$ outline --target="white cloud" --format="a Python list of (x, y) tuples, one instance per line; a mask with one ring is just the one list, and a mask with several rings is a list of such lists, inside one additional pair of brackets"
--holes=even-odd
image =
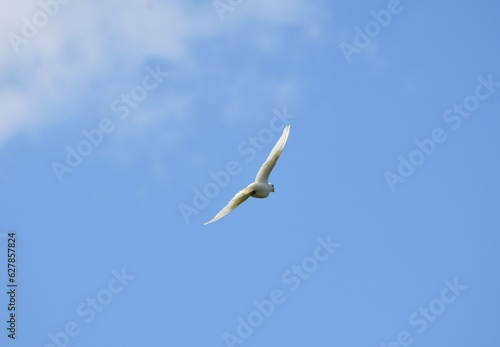
[(233, 33), (244, 27), (250, 19), (270, 23), (302, 23), (304, 13), (310, 10), (305, 0), (281, 0), (272, 2), (261, 0), (247, 1), (233, 11), (225, 22), (220, 21), (210, 2), (199, 5), (182, 1), (148, 1), (120, 2), (115, 0), (91, 1), (70, 1), (66, 4), (60, 4), (53, 17), (47, 15), (48, 23), (26, 44), (20, 44), (17, 55), (9, 42), (7, 35), (12, 32), (20, 35), (24, 17), (31, 21), (41, 10), (40, 3), (53, 3), (57, 0), (40, 0), (36, 2), (25, 0), (0, 4), (0, 33), (4, 38), (0, 44), (0, 145), (16, 134), (28, 128), (35, 129), (69, 116), (60, 111), (83, 102), (86, 95), (92, 93), (109, 102), (115, 98), (117, 86), (131, 85), (148, 59), (162, 59), (177, 64), (198, 64), (193, 45), (200, 40)]

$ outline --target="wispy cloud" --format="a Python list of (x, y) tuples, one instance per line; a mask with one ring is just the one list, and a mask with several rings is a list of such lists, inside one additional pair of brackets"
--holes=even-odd
[[(248, 29), (249, 21), (257, 20), (266, 23), (300, 24), (303, 20), (303, 13), (310, 7), (302, 0), (269, 2), (263, 1), (245, 2), (222, 24), (210, 3), (200, 4), (181, 2), (143, 2), (93, 1), (60, 3), (56, 0), (35, 2), (25, 0), (3, 5), (0, 14), (0, 35), (4, 36), (0, 43), (0, 115), (0, 145), (16, 134), (28, 128), (37, 129), (72, 115), (64, 110), (75, 108), (86, 101), (89, 95), (97, 96), (105, 104), (116, 97), (116, 91), (134, 83), (134, 79), (149, 59), (167, 61), (174, 66), (179, 65), (195, 67), (201, 65), (196, 50), (196, 43)], [(26, 26), (34, 26), (36, 33), (31, 32), (30, 38), (25, 37)], [(179, 95), (183, 102), (189, 102), (188, 98)], [(17, 36), (23, 38), (18, 42), (12, 38)], [(41, 5), (48, 3), (52, 4), (51, 8)], [(288, 81), (287, 88), (293, 88)]]

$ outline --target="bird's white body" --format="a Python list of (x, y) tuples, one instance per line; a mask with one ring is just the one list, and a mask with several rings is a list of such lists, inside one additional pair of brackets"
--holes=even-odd
[(264, 198), (268, 197), (270, 193), (275, 191), (273, 184), (268, 182), (269, 176), (283, 150), (289, 135), (290, 126), (288, 124), (284, 129), (282, 134), (266, 160), (260, 169), (256, 177), (255, 181), (237, 193), (225, 207), (211, 220), (205, 223), (205, 225), (216, 221), (229, 213), (251, 196), (255, 198)]
[(274, 186), (268, 183), (260, 182), (253, 182), (253, 183), (246, 187), (245, 189), (249, 189), (250, 191), (250, 196), (251, 196), (255, 198), (264, 198), (268, 197), (271, 192), (274, 192)]

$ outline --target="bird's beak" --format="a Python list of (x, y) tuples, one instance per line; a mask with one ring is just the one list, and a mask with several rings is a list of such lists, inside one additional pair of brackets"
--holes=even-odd
[(273, 186), (271, 191), (274, 192), (275, 192), (275, 190)]

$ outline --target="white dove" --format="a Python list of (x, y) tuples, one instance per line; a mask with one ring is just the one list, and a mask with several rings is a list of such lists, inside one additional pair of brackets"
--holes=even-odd
[(281, 136), (270, 153), (268, 157), (257, 173), (255, 181), (237, 193), (225, 207), (211, 220), (203, 224), (207, 225), (220, 219), (228, 214), (251, 196), (255, 198), (266, 198), (270, 193), (275, 191), (273, 184), (268, 182), (269, 176), (281, 154), (284, 148), (288, 138), (290, 129), (290, 125), (285, 127)]

